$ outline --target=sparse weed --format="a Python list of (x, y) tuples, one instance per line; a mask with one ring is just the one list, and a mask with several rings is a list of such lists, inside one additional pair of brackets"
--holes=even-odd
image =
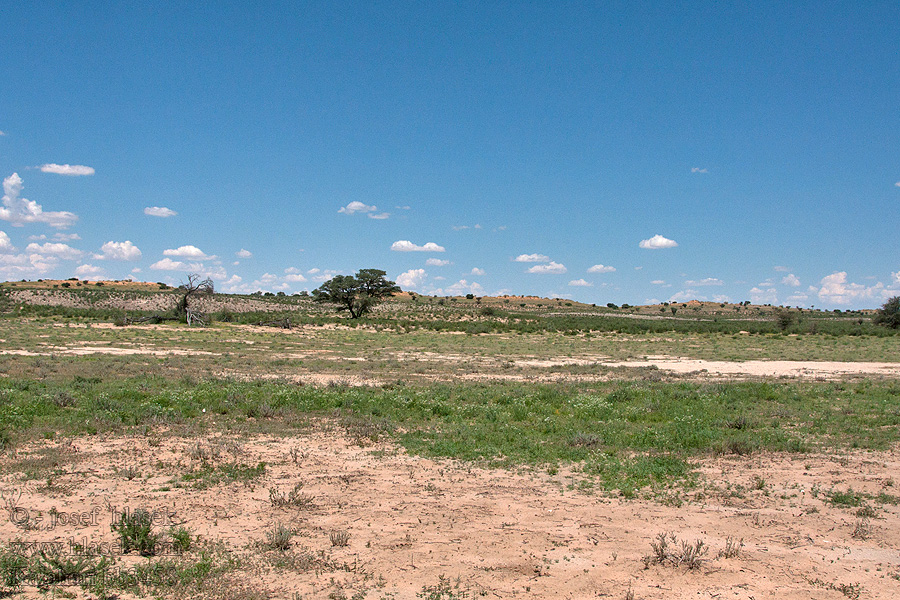
[(728, 558), (737, 558), (739, 555), (744, 545), (743, 538), (736, 541), (734, 537), (728, 536), (726, 539), (726, 544), (724, 549), (719, 553), (719, 557)]
[(291, 506), (301, 508), (311, 508), (315, 506), (313, 498), (301, 492), (304, 482), (298, 482), (290, 491), (286, 493), (275, 486), (269, 489), (269, 493), (270, 503), (275, 507), (282, 507)]
[(349, 544), (350, 534), (347, 530), (335, 530), (330, 532), (329, 536), (332, 547), (345, 547)]
[(296, 532), (281, 523), (276, 523), (271, 530), (266, 532), (266, 541), (262, 544), (265, 549), (272, 550), (284, 551), (290, 548), (292, 539)]

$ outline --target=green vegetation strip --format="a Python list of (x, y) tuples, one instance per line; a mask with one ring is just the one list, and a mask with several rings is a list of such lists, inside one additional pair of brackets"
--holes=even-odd
[[(615, 382), (588, 385), (468, 384), (363, 388), (341, 387), (317, 388), (274, 382), (239, 382), (221, 379), (197, 383), (156, 378), (104, 381), (77, 377), (70, 381), (0, 380), (0, 444), (8, 446), (31, 439), (116, 432), (153, 431), (154, 426), (187, 435), (211, 428), (288, 433), (309, 425), (310, 419), (333, 418), (357, 439), (392, 439), (416, 454), (462, 459), (500, 467), (530, 466), (552, 470), (571, 464), (603, 488), (629, 494), (642, 487), (665, 485), (691, 476), (691, 458), (712, 453), (744, 454), (762, 450), (801, 452), (820, 447), (888, 448), (900, 438), (900, 382), (824, 383), (734, 383), (726, 384)], [(238, 474), (208, 473), (201, 481)]]

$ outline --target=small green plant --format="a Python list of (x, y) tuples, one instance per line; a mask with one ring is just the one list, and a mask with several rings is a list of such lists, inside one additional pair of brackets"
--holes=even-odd
[(192, 545), (192, 532), (188, 528), (181, 526), (170, 529), (169, 536), (171, 538), (172, 548), (176, 553), (183, 553), (189, 551)]
[(421, 591), (415, 595), (419, 598), (423, 598), (426, 600), (459, 600), (471, 597), (467, 590), (461, 590), (461, 583), (458, 578), (455, 583), (451, 583), (450, 578), (440, 574), (438, 584), (432, 586), (424, 585)]
[(95, 576), (106, 571), (111, 563), (106, 557), (86, 556), (72, 556), (54, 552), (47, 552), (42, 550), (32, 563), (31, 570), (31, 575), (36, 577), (39, 583), (39, 587), (44, 587), (69, 581), (75, 581), (84, 580), (90, 577)]
[(141, 556), (155, 556), (160, 534), (152, 532), (152, 513), (142, 508), (130, 511), (126, 508), (112, 524), (111, 529), (119, 534), (124, 554), (136, 549)]

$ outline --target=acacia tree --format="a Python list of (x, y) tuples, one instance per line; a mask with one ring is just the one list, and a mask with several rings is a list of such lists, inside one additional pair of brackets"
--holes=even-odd
[(877, 312), (873, 320), (875, 324), (883, 325), (895, 329), (900, 328), (900, 296), (891, 297)]
[(339, 275), (324, 283), (312, 292), (314, 302), (332, 304), (336, 305), (338, 311), (349, 311), (352, 319), (356, 319), (367, 313), (380, 302), (402, 290), (394, 283), (385, 278), (386, 272), (381, 270), (373, 269), (362, 269), (354, 276)]

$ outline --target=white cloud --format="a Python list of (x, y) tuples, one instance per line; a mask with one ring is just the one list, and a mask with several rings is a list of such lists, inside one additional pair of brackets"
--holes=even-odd
[(0, 132), (0, 136), (6, 136), (7, 134), (5, 132), (1, 131)]
[[(846, 272), (837, 272), (823, 278), (819, 289), (811, 287), (810, 291), (817, 293), (820, 299), (837, 304), (849, 304), (854, 301), (865, 300), (883, 300), (900, 293), (900, 289), (887, 288), (880, 282), (873, 286), (869, 286), (848, 282)], [(892, 273), (892, 277), (899, 286), (900, 278)]]
[(412, 208), (408, 205), (404, 205), (402, 206), (395, 206), (396, 209), (401, 210), (409, 210)]
[(615, 267), (599, 264), (590, 267), (586, 272), (593, 273), (608, 273), (617, 271)]
[(778, 304), (776, 288), (771, 288), (763, 289), (759, 287), (754, 287), (749, 290), (752, 304)]
[(550, 260), (548, 256), (540, 254), (521, 254), (514, 259), (515, 262), (525, 262), (529, 263), (534, 262), (549, 262)]
[(709, 171), (705, 168), (704, 168), (695, 167), (691, 168), (691, 173), (696, 173), (705, 174)]
[(60, 243), (47, 242), (43, 244), (31, 243), (27, 246), (25, 252), (33, 254), (39, 254), (45, 256), (53, 256), (65, 260), (75, 260), (82, 256), (83, 252), (66, 244)]
[(251, 258), (253, 256), (252, 252), (242, 248), (241, 250), (234, 254), (240, 258), (245, 259)]
[(809, 296), (803, 293), (795, 293), (787, 298), (787, 302), (794, 304), (804, 303), (808, 300)]
[(370, 206), (358, 201), (352, 201), (346, 206), (339, 209), (338, 212), (343, 214), (352, 215), (357, 212), (366, 213), (376, 212), (377, 208), (374, 204)]
[(425, 264), (428, 266), (438, 266), (438, 267), (450, 265), (452, 261), (433, 258), (428, 258)]
[(687, 289), (678, 292), (672, 295), (669, 300), (671, 302), (687, 302), (692, 300), (705, 301), (706, 297), (699, 295), (697, 291), (692, 289)]
[(61, 165), (52, 163), (42, 165), (39, 167), (42, 172), (71, 176), (87, 176), (95, 174), (95, 169), (91, 167), (80, 165), (71, 165), (67, 164)]
[(801, 285), (800, 280), (792, 273), (782, 278), (781, 283), (793, 287), (797, 287)]
[(418, 289), (423, 284), (426, 277), (426, 271), (423, 269), (411, 269), (401, 274), (397, 277), (396, 282), (402, 289)]
[(567, 272), (567, 268), (562, 264), (551, 261), (551, 262), (545, 265), (535, 265), (527, 270), (528, 273), (543, 274), (561, 274)]
[(164, 256), (171, 256), (185, 258), (190, 258), (198, 260), (208, 260), (215, 257), (207, 255), (200, 249), (192, 245), (186, 245), (175, 249), (167, 249), (163, 252)]
[(469, 229), (470, 227), (466, 225), (462, 225), (460, 226), (452, 226), (452, 228), (454, 231), (458, 231), (465, 230)]
[(284, 280), (287, 282), (295, 283), (308, 281), (302, 274), (298, 273), (290, 273), (285, 275)]
[(434, 295), (446, 295), (459, 296), (471, 293), (476, 296), (480, 296), (484, 295), (484, 288), (476, 282), (470, 282), (464, 279), (463, 279), (444, 289), (439, 289), (434, 291)]
[(665, 285), (667, 281), (663, 280), (654, 280), (650, 282), (653, 285)]
[[(308, 274), (313, 275), (318, 274), (321, 270), (318, 268), (312, 268), (307, 271)], [(295, 271), (290, 271), (293, 272)]]
[(180, 261), (174, 261), (169, 258), (165, 258), (149, 266), (150, 270), (164, 270), (185, 271), (189, 270), (189, 266), (185, 263)]
[(102, 268), (88, 264), (82, 264), (74, 270), (74, 275), (81, 278), (91, 280), (102, 280), (107, 278)]
[(891, 272), (891, 276), (893, 280), (894, 284), (900, 286), (900, 271), (892, 273)]
[(67, 234), (59, 232), (53, 235), (52, 240), (64, 242), (81, 240), (81, 236), (76, 233)]
[(722, 280), (715, 278), (705, 278), (698, 281), (689, 280), (685, 282), (685, 285), (689, 287), (704, 286), (720, 286), (725, 284)]
[(4, 232), (0, 230), (0, 253), (8, 254), (16, 251), (16, 249), (13, 245), (8, 235)]
[(165, 218), (175, 216), (179, 213), (171, 209), (164, 207), (153, 206), (151, 207), (146, 207), (144, 210), (144, 214), (150, 216)]
[(899, 181), (895, 183), (896, 188), (897, 187), (900, 187), (900, 181)]
[(119, 242), (110, 241), (104, 244), (101, 248), (101, 254), (95, 254), (93, 258), (104, 260), (114, 260), (129, 261), (138, 260), (142, 257), (142, 253), (139, 248), (134, 245), (131, 241)]
[(657, 234), (650, 238), (642, 241), (639, 243), (639, 247), (645, 249), (656, 249), (673, 248), (678, 246), (677, 242)]
[(378, 220), (382, 220), (387, 219), (390, 217), (390, 213), (386, 212), (382, 212), (384, 213), (373, 213), (368, 215), (369, 218)]
[(573, 280), (569, 282), (568, 286), (586, 287), (590, 287), (594, 285), (589, 282), (582, 278), (582, 279)]
[(725, 295), (717, 295), (713, 297), (714, 302), (725, 303), (729, 303), (731, 302), (731, 298), (729, 296)]
[(476, 267), (474, 267), (471, 271), (471, 275), (480, 276), (484, 276), (486, 272), (484, 271), (486, 270)]
[(786, 266), (775, 266), (774, 269), (777, 272), (786, 272), (790, 271), (790, 268)]
[(407, 240), (401, 240), (393, 243), (390, 249), (393, 251), (408, 252), (416, 251), (417, 252), (445, 252), (445, 248), (433, 242), (429, 242), (422, 246), (419, 246)]
[(2, 199), (3, 205), (0, 209), (0, 220), (7, 220), (14, 226), (22, 226), (27, 223), (44, 223), (54, 228), (63, 229), (67, 228), (74, 224), (78, 219), (77, 215), (68, 211), (50, 212), (45, 212), (40, 205), (35, 202), (19, 197), (23, 187), (23, 182), (16, 172), (3, 180), (4, 195)]

